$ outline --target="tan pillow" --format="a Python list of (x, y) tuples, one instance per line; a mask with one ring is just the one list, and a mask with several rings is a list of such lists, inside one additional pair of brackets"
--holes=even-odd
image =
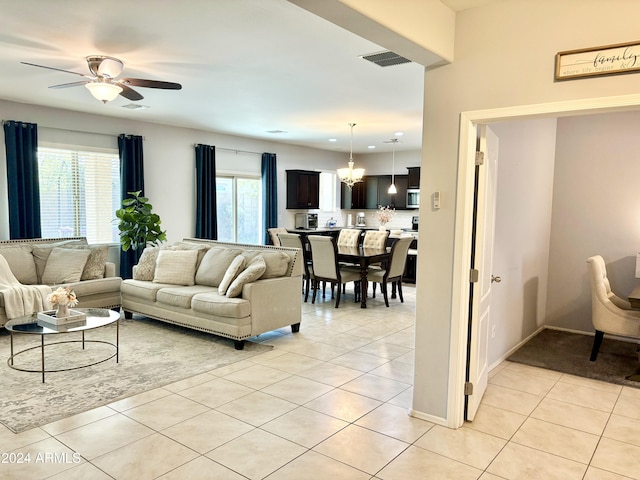
[(42, 277), (49, 256), (53, 248), (68, 245), (87, 245), (86, 239), (81, 239), (79, 240), (69, 240), (51, 243), (47, 243), (35, 244), (32, 246), (33, 250), (32, 251), (36, 267), (36, 271), (38, 279), (38, 283), (43, 283)]
[(163, 248), (178, 250), (194, 250), (198, 251), (198, 257), (197, 261), (196, 268), (197, 269), (201, 262), (204, 256), (210, 248), (210, 246), (205, 244), (192, 243), (186, 242), (177, 242), (171, 246), (165, 247), (160, 247)]
[(267, 251), (250, 250), (243, 252), (248, 264), (249, 262), (258, 256), (260, 256), (265, 260), (266, 269), (261, 278), (265, 279), (270, 278), (275, 278), (284, 276), (288, 270), (291, 258), (285, 253), (279, 250)]
[(243, 286), (248, 283), (258, 280), (262, 276), (266, 269), (266, 264), (264, 259), (260, 256), (254, 258), (251, 262), (235, 279), (229, 287), (225, 295), (229, 298), (239, 296), (242, 292)]
[(180, 285), (190, 286), (194, 285), (194, 280), (198, 255), (198, 250), (169, 250), (161, 249), (158, 254), (153, 282)]
[(8, 245), (0, 247), (0, 253), (6, 260), (13, 274), (21, 284), (28, 285), (38, 284), (38, 278), (31, 245)]
[(153, 281), (155, 272), (157, 257), (160, 250), (160, 247), (146, 247), (143, 252), (137, 264), (133, 270), (133, 280)]
[(77, 282), (80, 281), (83, 270), (90, 254), (90, 250), (72, 250), (60, 247), (56, 247), (51, 250), (46, 263), (42, 277), (42, 283), (49, 285), (54, 285)]
[(210, 248), (204, 256), (196, 273), (196, 284), (218, 287), (231, 263), (236, 257), (242, 253), (242, 250), (235, 248), (219, 247), (215, 246)]
[(81, 280), (88, 280), (104, 278), (105, 267), (108, 254), (108, 245), (89, 245), (85, 246), (79, 245), (65, 245), (61, 248), (79, 250), (88, 250), (90, 253), (81, 276)]
[(242, 255), (238, 255), (231, 263), (226, 272), (218, 287), (218, 291), (220, 295), (225, 295), (228, 289), (231, 284), (235, 279), (243, 270), (245, 266), (246, 260)]

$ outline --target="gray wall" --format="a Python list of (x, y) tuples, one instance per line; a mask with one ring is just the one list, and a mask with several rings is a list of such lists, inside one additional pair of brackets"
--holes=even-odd
[(558, 120), (558, 126), (549, 271), (549, 285), (546, 324), (571, 329), (592, 332), (589, 284), (585, 259), (596, 254), (602, 255), (605, 260), (612, 288), (620, 296), (626, 296), (640, 280), (635, 279), (635, 257), (640, 248), (640, 193), (637, 180), (640, 176), (640, 112), (628, 112), (613, 114), (563, 118)]

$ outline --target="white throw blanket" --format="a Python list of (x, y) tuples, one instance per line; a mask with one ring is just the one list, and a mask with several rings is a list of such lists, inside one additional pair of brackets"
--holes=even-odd
[(51, 309), (51, 305), (47, 298), (52, 289), (46, 285), (22, 285), (13, 274), (5, 258), (0, 254), (0, 293), (3, 296), (5, 313), (8, 319), (15, 318), (41, 311)]

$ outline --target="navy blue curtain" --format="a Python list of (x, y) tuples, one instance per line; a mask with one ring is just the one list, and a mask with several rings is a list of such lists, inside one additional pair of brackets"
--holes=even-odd
[[(120, 162), (121, 196), (121, 201), (129, 197), (129, 192), (141, 191), (144, 196), (143, 142), (142, 136), (120, 134), (118, 137), (118, 143)], [(142, 250), (137, 250), (129, 249), (127, 252), (120, 250), (120, 276), (124, 279), (132, 278), (132, 267), (136, 265), (142, 253)]]
[(40, 197), (37, 152), (37, 124), (12, 121), (5, 121), (4, 125), (7, 171), (7, 181), (10, 239), (41, 238), (40, 204)]
[(277, 190), (277, 177), (276, 154), (270, 153), (263, 153), (261, 168), (263, 209), (264, 243), (266, 246), (270, 241), (267, 229), (279, 226), (278, 225)]
[(199, 144), (195, 145), (196, 167), (196, 230), (195, 234), (196, 238), (202, 238), (206, 239), (217, 240), (217, 209), (216, 186), (216, 175), (215, 146)]

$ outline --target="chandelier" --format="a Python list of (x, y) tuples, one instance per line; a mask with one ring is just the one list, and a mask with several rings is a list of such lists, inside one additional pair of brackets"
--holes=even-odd
[(353, 149), (353, 127), (357, 124), (353, 123), (350, 123), (351, 130), (350, 155), (348, 164), (348, 168), (341, 168), (336, 171), (339, 177), (341, 182), (346, 184), (349, 189), (351, 189), (355, 183), (362, 182), (365, 170), (362, 168), (354, 168), (354, 164), (352, 155)]

